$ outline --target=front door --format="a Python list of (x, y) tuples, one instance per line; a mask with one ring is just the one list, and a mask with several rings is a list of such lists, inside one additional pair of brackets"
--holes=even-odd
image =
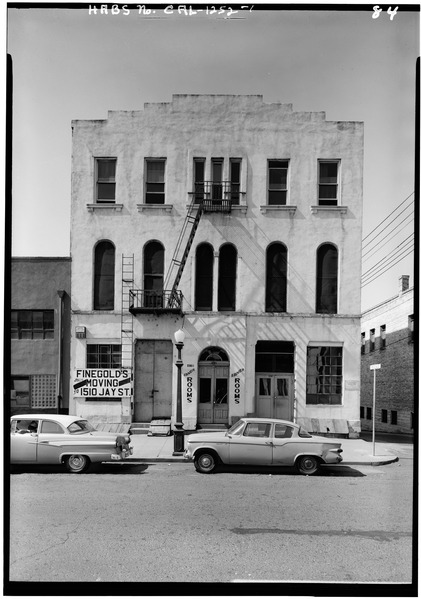
[(134, 421), (139, 422), (149, 422), (154, 419), (170, 419), (172, 411), (172, 379), (173, 357), (173, 343), (169, 340), (137, 340), (135, 354), (134, 406)]
[(293, 416), (293, 376), (286, 374), (259, 374), (256, 378), (256, 411), (258, 417), (292, 420)]
[(199, 401), (198, 420), (199, 424), (224, 424), (228, 422), (228, 387), (229, 365), (208, 364), (199, 367)]

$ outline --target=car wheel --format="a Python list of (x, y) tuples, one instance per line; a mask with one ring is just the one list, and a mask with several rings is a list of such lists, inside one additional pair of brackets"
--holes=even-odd
[(217, 464), (217, 460), (216, 455), (211, 452), (204, 452), (199, 455), (194, 459), (194, 463), (195, 467), (198, 472), (208, 474), (214, 472)]
[(300, 473), (304, 475), (310, 475), (314, 474), (318, 471), (319, 467), (319, 461), (316, 457), (312, 456), (301, 456), (297, 461), (297, 468)]
[(90, 462), (86, 456), (78, 454), (74, 454), (67, 457), (65, 462), (66, 468), (70, 473), (82, 473), (86, 471), (89, 466)]

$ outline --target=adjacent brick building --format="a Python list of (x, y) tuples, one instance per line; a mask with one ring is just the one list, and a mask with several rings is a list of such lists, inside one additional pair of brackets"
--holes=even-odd
[(42, 257), (20, 257), (11, 259), (11, 309), (10, 382), (10, 413), (68, 412), (69, 402), (70, 347), (70, 258)]
[[(415, 392), (414, 379), (414, 288), (409, 286), (409, 276), (405, 275), (399, 278), (399, 294), (362, 313), (361, 354), (361, 405), (360, 410), (362, 430), (372, 430), (375, 417), (375, 431), (413, 434), (414, 430), (414, 396)], [(371, 364), (381, 364), (381, 368), (376, 373), (376, 415), (373, 414), (373, 371), (369, 369)]]
[(343, 434), (359, 434), (360, 367), (359, 343), (363, 164), (363, 123), (327, 120), (324, 112), (295, 112), (290, 104), (264, 103), (262, 96), (175, 95), (169, 103), (145, 104), (143, 111), (111, 111), (105, 120), (73, 120), (71, 240), (72, 282), (71, 412), (107, 422), (145, 422), (166, 418), (174, 422), (177, 378), (174, 332), (182, 327), (186, 335), (183, 349), (182, 390), (183, 423), (186, 430), (214, 424), (227, 425), (248, 414), (286, 418), (301, 422), (310, 430)]

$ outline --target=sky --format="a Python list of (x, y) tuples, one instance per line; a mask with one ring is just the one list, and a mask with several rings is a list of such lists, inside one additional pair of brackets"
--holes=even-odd
[(362, 310), (369, 308), (397, 294), (399, 276), (408, 274), (414, 282), (410, 235), (413, 231), (416, 61), (419, 54), (419, 5), (400, 5), (395, 14), (387, 14), (388, 5), (379, 5), (383, 11), (375, 13), (372, 5), (364, 4), (360, 9), (349, 11), (346, 2), (321, 11), (315, 2), (309, 10), (287, 10), (283, 3), (273, 4), (269, 11), (252, 4), (227, 18), (228, 11), (221, 15), (163, 13), (168, 4), (154, 5), (155, 15), (140, 14), (136, 4), (130, 14), (89, 13), (89, 4), (77, 10), (68, 3), (45, 9), (34, 3), (28, 9), (9, 7), (6, 26), (7, 50), (13, 61), (13, 101), (12, 256), (70, 256), (71, 126), (72, 119), (105, 119), (109, 110), (142, 110), (145, 102), (169, 102), (174, 94), (261, 94), (265, 102), (292, 103), (295, 111), (325, 111), (327, 120), (364, 121), (364, 177)]

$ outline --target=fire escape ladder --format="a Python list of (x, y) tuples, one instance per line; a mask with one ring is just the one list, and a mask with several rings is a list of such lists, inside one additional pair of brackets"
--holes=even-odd
[[(168, 289), (171, 285), (171, 289), (168, 301), (168, 306), (171, 307), (175, 302), (178, 287), (194, 238), (201, 217), (203, 212), (203, 207), (202, 203), (195, 205), (193, 201), (190, 206), (186, 217), (173, 255), (164, 286), (164, 289)], [(173, 273), (177, 267), (177, 270), (172, 285), (171, 284)], [(187, 237), (186, 246), (183, 245)], [(196, 208), (196, 213), (194, 216), (193, 212)]]
[(131, 373), (133, 372), (133, 317), (129, 309), (133, 301), (134, 273), (134, 255), (122, 255), (122, 286), (121, 309), (121, 355), (122, 367), (130, 369)]

